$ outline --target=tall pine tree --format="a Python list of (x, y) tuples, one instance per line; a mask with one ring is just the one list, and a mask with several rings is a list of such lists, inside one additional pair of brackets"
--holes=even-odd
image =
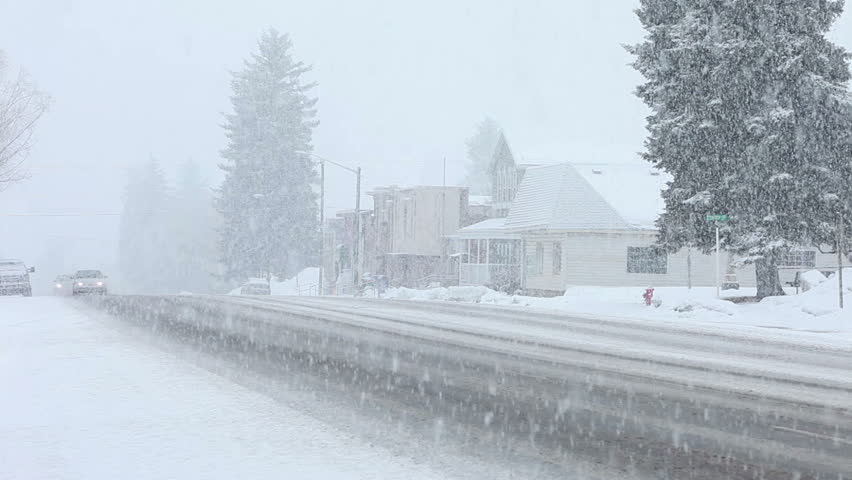
[(218, 247), (215, 234), (218, 222), (218, 215), (213, 205), (212, 191), (204, 179), (198, 164), (191, 159), (181, 164), (174, 196), (174, 203), (169, 216), (173, 254), (175, 261), (173, 280), (176, 291), (189, 291), (197, 293), (208, 293), (216, 290), (216, 277), (218, 262)]
[(171, 293), (171, 282), (174, 260), (171, 254), (173, 241), (168, 224), (169, 212), (173, 199), (165, 177), (156, 159), (151, 158), (148, 162), (131, 170), (124, 196), (124, 203), (121, 217), (119, 251), (120, 285), (123, 290), (135, 293)]
[(729, 214), (732, 220), (722, 226), (725, 248), (756, 265), (759, 297), (783, 294), (776, 267), (781, 256), (792, 248), (832, 242), (839, 214), (850, 206), (850, 102), (846, 87), (849, 77), (849, 54), (824, 37), (843, 9), (843, 1), (821, 0), (642, 0), (637, 15), (648, 33), (644, 42), (628, 48), (636, 57), (634, 66), (647, 80), (636, 93), (653, 110), (648, 120), (649, 135), (644, 158), (674, 176), (664, 195), (667, 209), (658, 221), (661, 244), (674, 251), (690, 244), (710, 252), (715, 242), (713, 226), (705, 221), (706, 214)]
[(499, 124), (490, 117), (486, 117), (483, 121), (478, 124), (476, 133), (466, 140), (467, 156), (468, 162), (466, 167), (467, 172), (465, 181), (473, 195), (491, 195), (491, 184), (490, 167), (501, 130)]
[(259, 51), (245, 61), (242, 70), (233, 73), (231, 101), (234, 113), (226, 115), (225, 129), (229, 144), (222, 154), (224, 161), (220, 166), (226, 175), (216, 204), (223, 217), (221, 248), (227, 277), (231, 279), (275, 275), (289, 277), (315, 260), (318, 243), (318, 207), (314, 186), (318, 177), (310, 156), (312, 149), (312, 132), (317, 124), (315, 104), (318, 100), (309, 94), (315, 84), (303, 82), (302, 77), (311, 68), (292, 58), (290, 37), (270, 29), (259, 40)]

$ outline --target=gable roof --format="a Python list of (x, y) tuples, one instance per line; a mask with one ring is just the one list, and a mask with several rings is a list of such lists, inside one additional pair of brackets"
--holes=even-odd
[(489, 171), (493, 172), (502, 167), (514, 167), (516, 163), (510, 147), (503, 131), (500, 131), (498, 139), (492, 158)]
[(506, 227), (515, 230), (541, 229), (556, 230), (638, 229), (655, 230), (654, 223), (665, 206), (660, 194), (669, 179), (666, 175), (640, 164), (562, 164), (528, 168), (508, 215)]

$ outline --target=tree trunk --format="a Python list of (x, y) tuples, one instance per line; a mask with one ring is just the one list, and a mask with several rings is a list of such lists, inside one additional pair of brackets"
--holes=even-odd
[(764, 298), (772, 296), (781, 296), (786, 295), (780, 281), (778, 269), (774, 258), (768, 257), (755, 261), (756, 272), (757, 292), (757, 298)]

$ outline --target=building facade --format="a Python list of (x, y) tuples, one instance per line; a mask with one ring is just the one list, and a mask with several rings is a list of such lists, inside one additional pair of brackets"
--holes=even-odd
[(374, 241), (367, 247), (370, 251), (369, 271), (387, 276), (394, 285), (417, 287), (436, 282), (447, 283), (452, 269), (447, 251), (447, 238), (455, 235), (468, 219), (468, 189), (464, 187), (421, 186), (402, 188), (393, 186), (375, 189), (367, 194), (373, 198), (373, 210), (371, 214), (371, 227), (374, 231)]
[[(573, 286), (620, 286), (651, 287), (674, 286), (716, 286), (716, 254), (706, 254), (693, 249), (684, 249), (672, 255), (656, 247), (657, 233), (654, 223), (665, 206), (660, 194), (667, 181), (666, 175), (642, 165), (558, 164), (528, 169), (505, 224), (505, 230), (520, 234), (523, 244), (524, 269), (523, 284), (526, 291), (543, 295), (556, 295)], [(792, 284), (797, 273), (813, 269), (832, 271), (832, 256), (801, 248), (787, 255), (780, 266), (782, 283)], [(752, 287), (756, 285), (754, 265), (741, 265), (738, 259), (723, 250), (720, 258), (722, 283), (729, 286)]]

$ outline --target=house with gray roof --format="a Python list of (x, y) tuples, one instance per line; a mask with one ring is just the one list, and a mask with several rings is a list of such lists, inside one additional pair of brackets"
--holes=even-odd
[[(546, 295), (563, 293), (570, 286), (716, 286), (715, 256), (688, 249), (672, 254), (655, 248), (658, 233), (655, 223), (665, 206), (661, 193), (669, 179), (667, 175), (642, 163), (620, 164), (563, 163), (529, 168), (526, 172), (500, 232), (519, 234), (522, 239), (523, 285), (527, 291)], [(796, 272), (817, 268), (829, 261), (820, 254), (805, 249), (792, 252), (781, 266), (782, 282), (792, 281)], [(721, 261), (723, 282), (752, 288), (755, 284), (754, 266), (734, 267), (734, 259), (723, 250)]]
[[(670, 255), (654, 247), (657, 236), (655, 221), (665, 206), (660, 194), (669, 178), (665, 174), (642, 164), (562, 164), (528, 168), (507, 217), (504, 227), (506, 231), (520, 233), (524, 244), (524, 286), (526, 290), (542, 294), (560, 294), (571, 286), (587, 285), (604, 286), (685, 286), (689, 283), (698, 286), (715, 286), (715, 260), (712, 256), (685, 251)], [(723, 252), (723, 265), (729, 264), (727, 255)]]

